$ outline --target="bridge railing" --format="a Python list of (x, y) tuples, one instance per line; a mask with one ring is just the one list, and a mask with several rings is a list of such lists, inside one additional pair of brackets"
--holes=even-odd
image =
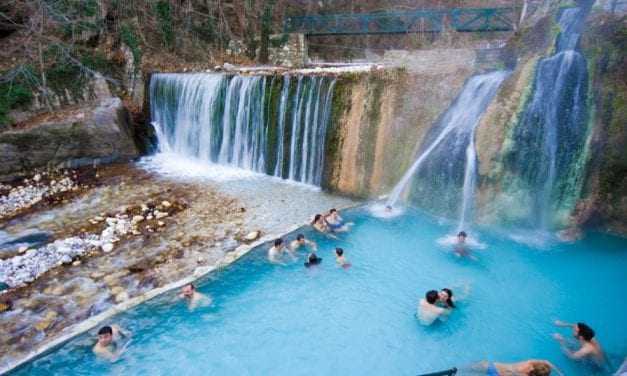
[(295, 16), (287, 17), (284, 22), (284, 33), (301, 33), (309, 35), (348, 34), (374, 34), (428, 32), (440, 32), (444, 29), (445, 19), (447, 17), (452, 28), (458, 32), (506, 31), (512, 30), (515, 23), (517, 8), (455, 8), (447, 10), (418, 10), (401, 12), (397, 11), (369, 13)]

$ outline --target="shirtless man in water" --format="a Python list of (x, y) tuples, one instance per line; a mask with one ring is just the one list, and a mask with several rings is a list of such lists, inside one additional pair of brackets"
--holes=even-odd
[(470, 372), (483, 374), (489, 376), (550, 376), (552, 369), (559, 375), (563, 375), (560, 370), (551, 363), (545, 360), (540, 360), (533, 359), (509, 364), (503, 363), (483, 361), (471, 367)]
[(186, 285), (181, 289), (180, 298), (187, 300), (189, 309), (192, 310), (199, 306), (206, 306), (211, 304), (211, 299), (205, 295), (197, 291), (195, 285), (191, 283)]
[(98, 332), (98, 340), (92, 351), (97, 355), (97, 356), (114, 362), (122, 355), (130, 341), (128, 341), (122, 347), (120, 344), (121, 337), (130, 338), (130, 333), (125, 331), (117, 325), (103, 326)]
[(302, 234), (298, 234), (295, 240), (293, 240), (290, 244), (288, 251), (292, 253), (295, 253), (300, 247), (305, 246), (311, 247), (314, 251), (317, 250), (317, 245), (316, 243), (305, 238), (306, 237)]
[(422, 325), (429, 326), (437, 320), (445, 320), (450, 313), (451, 309), (442, 307), (435, 304), (439, 301), (439, 296), (438, 292), (434, 290), (430, 290), (425, 294), (425, 298), (421, 299), (418, 306), (418, 310), (417, 314), (420, 321)]
[(579, 344), (579, 349), (575, 350), (569, 347), (565, 338), (561, 335), (556, 333), (554, 337), (560, 344), (562, 349), (569, 358), (576, 360), (583, 360), (587, 359), (591, 360), (599, 366), (603, 366), (605, 362), (605, 356), (599, 343), (595, 338), (595, 333), (593, 329), (586, 324), (581, 322), (575, 324), (563, 322), (559, 320), (555, 321), (555, 325), (561, 327), (568, 327), (572, 328), (574, 337), (575, 337)]

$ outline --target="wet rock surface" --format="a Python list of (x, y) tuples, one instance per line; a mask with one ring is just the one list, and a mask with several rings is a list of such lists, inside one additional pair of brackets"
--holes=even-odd
[[(50, 236), (48, 244), (22, 247), (22, 253), (15, 247), (2, 263), (11, 265), (11, 278), (4, 277), (6, 266), (0, 267), (8, 288), (0, 293), (0, 366), (5, 366), (63, 334), (65, 329), (113, 306), (151, 290), (192, 275), (199, 269), (233, 259), (233, 252), (241, 243), (248, 243), (263, 235), (284, 232), (295, 225), (304, 224), (313, 215), (330, 207), (349, 205), (350, 201), (325, 194), (308, 187), (289, 184), (271, 179), (253, 179), (220, 183), (204, 181), (184, 181), (163, 177), (132, 165), (123, 164), (100, 168), (94, 174), (98, 178), (58, 202), (44, 200), (33, 208), (0, 220), (0, 230), (5, 237), (20, 238), (21, 234), (44, 233)], [(5, 198), (13, 187), (0, 188), (0, 197)]]
[(0, 180), (7, 180), (27, 174), (34, 168), (52, 167), (72, 167), (119, 160), (127, 160), (139, 155), (133, 140), (128, 120), (129, 116), (120, 99), (115, 97), (104, 97), (89, 106), (85, 106), (78, 109), (58, 112), (52, 117), (34, 120), (30, 123), (0, 132), (0, 150), (3, 162), (0, 166)]

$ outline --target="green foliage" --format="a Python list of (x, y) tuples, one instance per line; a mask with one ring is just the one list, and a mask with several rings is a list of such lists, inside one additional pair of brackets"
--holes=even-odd
[(199, 25), (194, 27), (194, 31), (200, 39), (208, 43), (215, 43), (217, 38), (215, 26), (215, 20), (211, 17), (206, 17), (203, 22)]
[(161, 35), (164, 46), (168, 49), (172, 48), (174, 44), (174, 35), (172, 17), (172, 13), (170, 5), (168, 1), (164, 0), (159, 0), (155, 5), (155, 12), (157, 16), (159, 26)]
[(285, 33), (283, 33), (278, 37), (270, 38), (270, 43), (273, 48), (278, 48), (283, 46), (287, 43), (289, 38), (289, 34)]
[(11, 120), (8, 116), (8, 112), (13, 109), (28, 105), (32, 100), (32, 93), (30, 89), (22, 83), (14, 82), (9, 82), (0, 84), (0, 125), (8, 124)]
[(135, 68), (138, 69), (140, 64), (142, 53), (137, 35), (133, 26), (127, 23), (122, 23), (120, 31), (120, 37), (122, 42), (129, 47), (133, 55), (133, 58), (135, 62)]

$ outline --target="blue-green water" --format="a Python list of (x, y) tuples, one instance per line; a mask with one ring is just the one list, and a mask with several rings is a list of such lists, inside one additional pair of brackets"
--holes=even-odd
[[(351, 232), (337, 241), (306, 232), (319, 243), (322, 265), (312, 269), (303, 268), (304, 251), (298, 261), (281, 265), (268, 264), (264, 248), (254, 251), (234, 265), (214, 275), (200, 286), (200, 291), (213, 297), (213, 305), (190, 312), (184, 302), (176, 300), (173, 294), (158, 298), (118, 317), (113, 321), (133, 331), (133, 341), (121, 359), (113, 364), (95, 359), (91, 351), (94, 341), (94, 332), (79, 337), (64, 346), (18, 370), (15, 374), (44, 375), (56, 374), (183, 375), (410, 375), (473, 363), (481, 360), (516, 361), (528, 358), (545, 358), (558, 365), (568, 375), (591, 375), (594, 369), (570, 361), (561, 353), (551, 334), (559, 330), (551, 323), (558, 318), (569, 321), (585, 321), (597, 331), (599, 340), (613, 360), (627, 354), (627, 289), (627, 241), (594, 233), (576, 244), (552, 244), (542, 250), (534, 249), (487, 230), (474, 233), (487, 247), (477, 252), (478, 261), (458, 259), (437, 242), (454, 227), (415, 212), (389, 219), (374, 218), (364, 210), (354, 210), (344, 215), (356, 224)], [(417, 303), (426, 290), (450, 287), (460, 294), (464, 285), (470, 286), (469, 296), (460, 302), (448, 321), (429, 327), (420, 326), (415, 316)], [(331, 252), (336, 244), (343, 247), (352, 267), (345, 270), (336, 266)]]

